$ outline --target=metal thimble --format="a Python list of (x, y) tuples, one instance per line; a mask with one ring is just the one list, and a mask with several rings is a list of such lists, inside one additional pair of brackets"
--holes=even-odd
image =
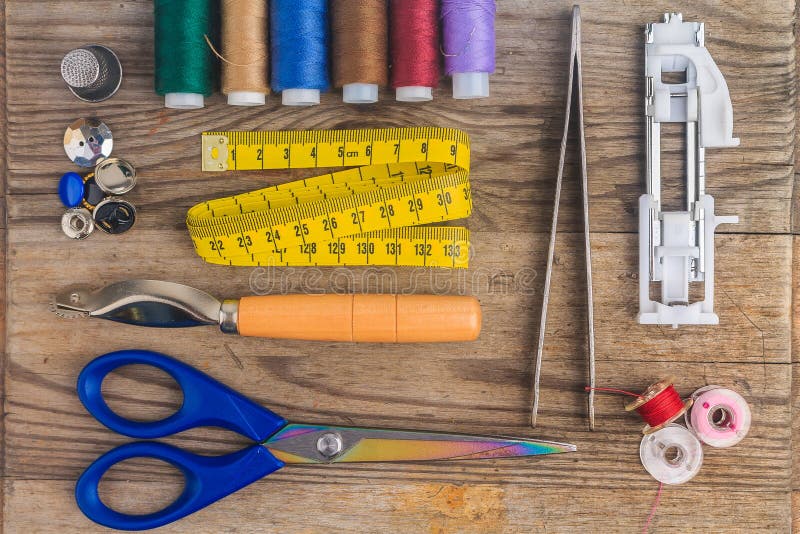
[(72, 93), (81, 100), (94, 103), (103, 101), (114, 95), (120, 87), (122, 79), (122, 69), (119, 59), (113, 51), (106, 47), (99, 45), (88, 45), (68, 52), (64, 57), (61, 64), (61, 75)]

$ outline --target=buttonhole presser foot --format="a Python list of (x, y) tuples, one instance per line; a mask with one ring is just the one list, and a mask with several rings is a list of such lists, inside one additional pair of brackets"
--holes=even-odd
[[(682, 14), (665, 14), (663, 23), (648, 24), (646, 31), (646, 126), (647, 140), (646, 193), (639, 199), (640, 296), (640, 311), (638, 319), (641, 324), (671, 324), (676, 328), (682, 324), (718, 324), (719, 319), (714, 310), (714, 238), (716, 227), (721, 224), (738, 222), (738, 217), (723, 217), (714, 215), (714, 198), (705, 193), (705, 148), (737, 147), (740, 140), (733, 137), (733, 112), (729, 91), (724, 78), (705, 46), (704, 23), (683, 22)], [(682, 124), (685, 128), (685, 204), (682, 211), (665, 211), (662, 199), (661, 153), (662, 149), (662, 124)], [(704, 300), (692, 303), (690, 297), (691, 282), (704, 282)], [(660, 302), (650, 299), (651, 282), (661, 283)]]

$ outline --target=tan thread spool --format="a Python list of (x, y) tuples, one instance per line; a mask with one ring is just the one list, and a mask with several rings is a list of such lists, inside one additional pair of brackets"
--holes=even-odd
[(333, 79), (334, 85), (343, 89), (344, 101), (350, 103), (370, 103), (378, 100), (378, 87), (388, 85), (388, 8), (385, 0), (333, 0), (331, 4), (331, 15)]
[(268, 9), (266, 0), (221, 0), (222, 68), (222, 91), (228, 96), (228, 104), (248, 106), (264, 105), (269, 92), (268, 73)]

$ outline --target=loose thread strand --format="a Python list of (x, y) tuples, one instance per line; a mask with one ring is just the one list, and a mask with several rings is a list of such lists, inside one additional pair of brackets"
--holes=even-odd
[(643, 529), (643, 534), (648, 534), (651, 524), (655, 517), (656, 512), (661, 500), (664, 484), (663, 482), (659, 482), (659, 485), (657, 493), (649, 515), (646, 521), (645, 525)]
[(619, 394), (641, 398), (642, 395), (628, 391), (619, 389), (611, 388), (595, 387), (585, 386), (584, 391), (588, 392), (593, 391)]

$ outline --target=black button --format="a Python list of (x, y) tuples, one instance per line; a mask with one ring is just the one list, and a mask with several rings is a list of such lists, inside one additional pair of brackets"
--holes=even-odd
[(84, 185), (84, 202), (93, 208), (101, 202), (106, 197), (106, 193), (102, 190), (93, 177), (87, 180)]
[(98, 204), (93, 213), (95, 224), (102, 230), (110, 234), (120, 234), (129, 230), (134, 225), (136, 217), (136, 209), (132, 204), (123, 200), (113, 199), (109, 199)]

